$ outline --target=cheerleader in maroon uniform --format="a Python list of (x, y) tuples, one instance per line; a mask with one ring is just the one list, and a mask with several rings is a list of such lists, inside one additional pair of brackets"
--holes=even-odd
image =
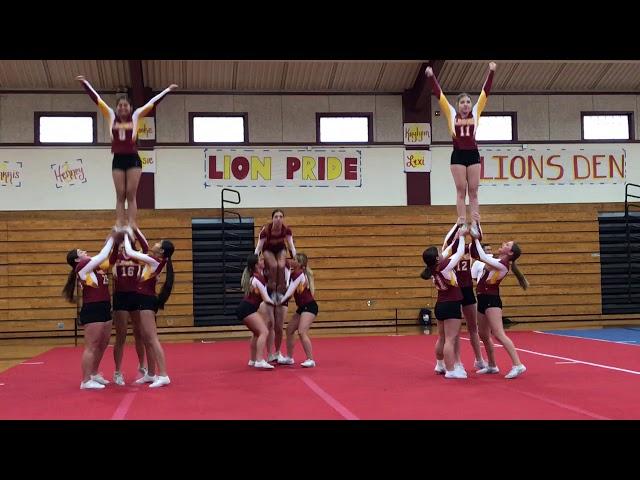
[[(128, 235), (125, 235), (124, 242), (126, 255), (143, 263), (144, 267), (140, 275), (137, 288), (141, 332), (148, 355), (148, 373), (135, 383), (150, 383), (149, 388), (155, 388), (170, 384), (170, 379), (167, 374), (165, 356), (157, 334), (156, 315), (158, 309), (164, 309), (165, 304), (171, 294), (174, 281), (174, 272), (171, 258), (174, 252), (174, 244), (168, 240), (163, 240), (153, 245), (150, 250), (150, 255), (138, 252), (133, 249)], [(156, 280), (166, 265), (167, 270), (165, 281), (160, 292), (156, 297)]]
[[(266, 319), (269, 330), (267, 341), (267, 361), (270, 363), (276, 361), (282, 365), (286, 357), (281, 354), (281, 349), (283, 334), (284, 321), (287, 315), (289, 302), (288, 300), (272, 306), (262, 302), (258, 311)], [(289, 287), (291, 272), (290, 262), (287, 260), (285, 266), (285, 286)], [(265, 270), (265, 278), (268, 278), (268, 270)]]
[(292, 270), (290, 285), (280, 302), (284, 303), (293, 295), (298, 307), (287, 326), (287, 357), (277, 362), (283, 364), (294, 364), (293, 354), (295, 342), (295, 334), (297, 330), (307, 359), (301, 363), (302, 367), (311, 368), (315, 367), (316, 363), (313, 358), (311, 340), (308, 333), (311, 325), (317, 316), (318, 312), (318, 305), (314, 299), (315, 285), (313, 272), (308, 265), (308, 259), (305, 254), (299, 253), (290, 261)]
[(420, 276), (425, 280), (431, 278), (437, 290), (438, 295), (434, 313), (437, 320), (439, 337), (435, 347), (437, 363), (436, 372), (444, 366), (445, 372), (445, 378), (463, 379), (468, 377), (460, 363), (456, 364), (456, 358), (455, 343), (459, 334), (462, 316), (461, 305), (463, 298), (456, 276), (455, 269), (464, 254), (465, 247), (464, 238), (460, 236), (461, 233), (459, 229), (455, 234), (453, 248), (457, 249), (453, 255), (447, 256), (450, 250), (439, 256), (437, 248), (433, 246), (423, 250), (423, 260), (426, 267)]
[[(485, 373), (498, 373), (498, 369), (488, 369), (489, 366), (495, 367), (496, 365), (493, 344), (491, 337), (491, 329), (485, 317), (482, 321), (478, 320), (478, 334), (483, 343), (487, 355), (488, 361), (481, 370)], [(471, 257), (477, 259), (472, 263), (471, 276), (478, 283), (484, 273), (485, 264), (478, 259), (477, 249), (473, 242), (470, 247)], [(486, 254), (492, 257), (492, 248), (490, 244), (481, 243), (481, 245)]]
[(265, 303), (269, 306), (273, 307), (273, 303), (269, 297), (265, 285), (266, 281), (262, 273), (264, 269), (264, 260), (255, 254), (250, 254), (247, 259), (247, 264), (243, 272), (241, 283), (245, 296), (238, 306), (236, 312), (237, 318), (245, 324), (253, 334), (250, 346), (250, 357), (249, 366), (262, 369), (274, 369), (264, 358), (266, 344), (268, 333), (267, 320), (258, 311), (261, 302)]
[[(466, 197), (468, 191), (470, 208), (473, 215), (479, 213), (478, 189), (480, 177), (480, 157), (475, 137), (482, 113), (486, 105), (496, 67), (496, 63), (492, 62), (489, 65), (489, 72), (477, 103), (472, 106), (470, 95), (466, 93), (462, 93), (457, 97), (456, 108), (450, 105), (438, 83), (431, 67), (427, 67), (425, 73), (431, 81), (432, 92), (438, 99), (441, 110), (446, 118), (449, 131), (453, 139), (453, 151), (451, 157), (451, 171), (456, 186), (457, 196), (456, 202), (459, 226), (466, 222)], [(474, 217), (471, 226), (471, 232), (477, 237), (477, 223)]]
[(275, 300), (277, 294), (282, 294), (286, 289), (284, 277), (285, 273), (287, 245), (291, 253), (291, 257), (295, 257), (296, 253), (291, 229), (283, 223), (284, 214), (282, 210), (277, 209), (272, 212), (272, 222), (264, 226), (259, 235), (259, 241), (254, 253), (257, 255), (262, 252), (267, 267), (269, 271), (268, 286), (268, 290)]
[[(135, 342), (135, 347), (138, 359), (138, 370), (144, 377), (148, 372), (144, 366), (145, 354), (144, 342), (140, 331), (139, 300), (137, 291), (139, 278), (142, 272), (142, 265), (136, 260), (127, 256), (125, 252), (124, 243), (116, 243), (110, 258), (114, 282), (113, 301), (113, 312), (116, 335), (114, 347), (114, 358), (115, 368), (113, 380), (115, 384), (122, 386), (126, 384), (121, 369), (124, 347), (126, 342), (128, 322), (131, 321)], [(135, 228), (134, 233), (143, 253), (147, 253), (150, 249), (147, 241), (141, 231)]]
[(82, 307), (79, 318), (79, 322), (84, 328), (84, 350), (81, 361), (82, 375), (81, 389), (101, 389), (109, 383), (98, 372), (100, 362), (109, 342), (112, 327), (110, 295), (108, 285), (109, 255), (114, 243), (113, 235), (110, 235), (100, 253), (93, 257), (88, 256), (86, 251), (78, 249), (73, 249), (67, 253), (67, 262), (72, 268), (62, 292), (64, 297), (70, 302), (74, 302), (74, 292), (77, 278), (80, 283), (82, 291)]
[[(476, 301), (471, 270), (470, 245), (466, 245), (464, 255), (456, 267), (455, 273), (463, 296), (462, 305), (462, 311), (466, 321), (471, 343), (475, 357), (475, 361), (474, 366), (476, 370), (484, 368), (486, 365), (482, 356), (478, 331), (477, 318)], [(445, 238), (442, 249), (445, 259), (451, 253), (445, 253), (452, 243), (454, 234), (460, 229), (460, 225), (454, 225)], [(461, 236), (467, 233), (466, 228), (462, 228)]]
[[(499, 290), (500, 283), (512, 268), (521, 287), (526, 290), (529, 284), (525, 277), (517, 266), (516, 261), (521, 255), (521, 249), (515, 242), (511, 241), (502, 244), (498, 252), (498, 259), (486, 254), (478, 238), (475, 238), (473, 256), (476, 250), (479, 258), (485, 264), (483, 272), (476, 288), (478, 300), (478, 318), (481, 332), (487, 324), (491, 333), (504, 347), (511, 358), (513, 366), (505, 378), (510, 379), (517, 377), (526, 371), (526, 367), (522, 364), (513, 343), (504, 331), (502, 319), (502, 303)], [(499, 369), (491, 355), (489, 355), (489, 365), (485, 368), (476, 373), (485, 374), (499, 373)]]
[(103, 101), (84, 76), (77, 76), (76, 79), (81, 82), (83, 87), (100, 110), (109, 124), (111, 135), (113, 159), (112, 164), (112, 175), (116, 193), (116, 229), (121, 230), (125, 224), (125, 198), (128, 206), (128, 222), (130, 227), (135, 227), (137, 212), (136, 194), (141, 173), (142, 165), (136, 146), (139, 119), (149, 114), (166, 94), (178, 87), (174, 83), (154, 97), (143, 106), (132, 112), (132, 105), (126, 96), (119, 97), (117, 103), (115, 112)]

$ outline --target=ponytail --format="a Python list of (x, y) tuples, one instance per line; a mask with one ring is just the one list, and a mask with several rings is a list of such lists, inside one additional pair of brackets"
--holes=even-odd
[(245, 295), (249, 294), (251, 290), (251, 279), (256, 266), (259, 260), (259, 256), (255, 254), (249, 254), (247, 258), (247, 264), (243, 272), (241, 280), (241, 286)]
[(69, 303), (75, 303), (74, 293), (76, 286), (76, 273), (74, 268), (69, 273), (65, 286), (63, 287), (62, 294), (66, 299)]
[(426, 267), (421, 273), (420, 276), (422, 279), (427, 280), (431, 279), (433, 272), (431, 268), (430, 267)]
[(526, 291), (529, 286), (529, 283), (525, 276), (520, 270), (517, 265), (516, 261), (514, 260), (511, 265), (512, 270), (516, 277), (522, 289)]
[(524, 274), (520, 270), (516, 262), (517, 259), (521, 256), (522, 252), (519, 245), (514, 242), (511, 249), (512, 254), (511, 265), (512, 270), (516, 277), (522, 289), (526, 291), (529, 286), (529, 283)]
[(66, 298), (68, 302), (75, 303), (74, 294), (76, 286), (76, 273), (75, 268), (76, 264), (76, 260), (78, 257), (77, 249), (73, 249), (68, 252), (67, 257), (67, 262), (72, 269), (69, 273), (67, 280), (62, 290), (62, 294), (64, 298)]
[(168, 240), (162, 240), (161, 247), (163, 250), (163, 256), (168, 259), (166, 264), (167, 268), (165, 281), (161, 290), (158, 296), (158, 309), (163, 309), (171, 294), (175, 277), (171, 257), (174, 252), (174, 246), (172, 242)]
[(295, 258), (296, 262), (303, 268), (306, 278), (308, 285), (309, 290), (310, 290), (312, 295), (316, 294), (315, 293), (315, 286), (314, 273), (312, 269), (308, 265), (308, 258), (306, 254), (302, 253), (296, 253)]
[(315, 293), (315, 285), (314, 274), (313, 270), (309, 267), (307, 267), (306, 270), (306, 274), (308, 282), (309, 288), (313, 296)]
[(158, 309), (164, 309), (165, 304), (169, 298), (171, 294), (174, 282), (174, 272), (171, 258), (168, 258), (166, 266), (167, 266), (166, 276), (165, 281), (161, 290), (158, 296)]
[(420, 275), (421, 278), (425, 280), (429, 280), (435, 272), (435, 268), (437, 263), (438, 251), (436, 247), (432, 246), (424, 250), (422, 256), (424, 264), (425, 262), (426, 267)]

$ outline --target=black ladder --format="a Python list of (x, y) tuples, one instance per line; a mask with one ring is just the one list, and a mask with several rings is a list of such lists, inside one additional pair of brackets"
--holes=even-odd
[(625, 212), (601, 213), (599, 217), (601, 276), (602, 313), (606, 314), (623, 313), (640, 313), (640, 209), (640, 204), (634, 202), (630, 199), (640, 199), (640, 195), (633, 195), (640, 192), (640, 185), (629, 184), (625, 185)]
[[(227, 325), (235, 325), (239, 324), (235, 315), (236, 308), (243, 296), (240, 283), (247, 256), (254, 251), (254, 219), (247, 217), (243, 218), (239, 213), (225, 208), (226, 204), (238, 205), (241, 200), (239, 191), (224, 188), (221, 192), (221, 209), (219, 218), (192, 219), (193, 276), (193, 294), (194, 322), (195, 326)], [(228, 199), (224, 192), (233, 192), (237, 199)]]

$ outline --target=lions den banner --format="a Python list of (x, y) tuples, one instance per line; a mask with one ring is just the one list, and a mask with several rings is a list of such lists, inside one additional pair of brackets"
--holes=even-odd
[(480, 148), (481, 168), (480, 185), (555, 185), (578, 184), (624, 184), (626, 177), (626, 152), (623, 148), (609, 147), (584, 149), (580, 148), (571, 149), (499, 148)]
[(362, 187), (362, 149), (330, 149), (284, 148), (282, 149), (204, 149), (204, 166), (205, 188), (214, 186), (231, 187)]

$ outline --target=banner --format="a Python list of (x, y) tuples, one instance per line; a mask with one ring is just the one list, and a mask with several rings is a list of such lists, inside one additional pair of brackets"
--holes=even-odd
[(404, 123), (404, 145), (431, 145), (431, 125), (428, 123)]
[(155, 160), (154, 151), (144, 151), (140, 150), (138, 153), (142, 162), (142, 172), (149, 173), (156, 173), (156, 164)]
[(405, 150), (404, 155), (404, 172), (430, 172), (432, 163), (431, 155), (431, 151), (427, 150)]
[(481, 168), (480, 185), (556, 185), (579, 184), (624, 184), (626, 177), (626, 152), (623, 148), (609, 147), (577, 148), (573, 149), (561, 148), (556, 149), (540, 148), (480, 148)]
[(362, 150), (354, 149), (293, 148), (285, 149), (208, 149), (204, 149), (204, 188), (216, 186), (225, 187), (362, 187)]
[(156, 136), (155, 131), (155, 117), (143, 117), (138, 120), (138, 129), (137, 138), (140, 140), (155, 140)]
[(50, 164), (51, 173), (57, 189), (68, 187), (72, 187), (81, 183), (87, 183), (87, 177), (82, 159), (74, 159), (76, 160), (66, 161), (59, 163)]
[(109, 147), (94, 148), (90, 147), (47, 147), (42, 146), (30, 148), (0, 148), (0, 210), (5, 211), (19, 210), (23, 211), (56, 210), (101, 210), (114, 208), (115, 196), (111, 171), (112, 157)]
[(0, 187), (22, 187), (23, 171), (23, 162), (19, 161), (8, 161), (0, 161)]

